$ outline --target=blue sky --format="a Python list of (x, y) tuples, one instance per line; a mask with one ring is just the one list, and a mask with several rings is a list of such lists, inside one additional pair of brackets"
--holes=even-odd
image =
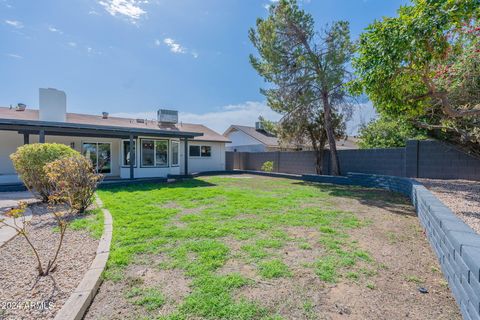
[[(0, 107), (23, 102), (35, 109), (38, 104), (38, 87), (51, 87), (63, 90), (67, 93), (68, 112), (99, 114), (104, 110), (113, 114), (152, 118), (156, 109), (163, 107), (179, 110), (181, 121), (206, 124), (221, 132), (231, 124), (253, 124), (259, 113), (274, 120), (279, 117), (268, 109), (258, 88), (266, 85), (249, 64), (248, 57), (254, 50), (248, 39), (248, 29), (254, 25), (257, 17), (266, 17), (266, 6), (273, 0), (41, 0), (0, 0), (0, 99)], [(405, 4), (407, 0), (302, 0), (301, 5), (314, 16), (318, 28), (331, 21), (342, 19), (350, 21), (352, 34), (355, 39), (369, 23), (383, 16), (393, 16), (400, 5)], [(359, 108), (351, 129), (372, 115), (371, 107)]]

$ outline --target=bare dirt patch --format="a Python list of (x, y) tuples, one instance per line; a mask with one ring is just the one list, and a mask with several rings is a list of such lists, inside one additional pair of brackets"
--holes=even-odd
[[(145, 256), (139, 257), (140, 264), (133, 264), (126, 269), (124, 278), (116, 282), (108, 280), (103, 283), (84, 319), (138, 319), (146, 317), (155, 317), (168, 315), (175, 311), (178, 306), (191, 291), (190, 286), (191, 280), (184, 275), (182, 271), (176, 269), (166, 270), (158, 268), (157, 265), (164, 260), (162, 255), (157, 256)], [(157, 288), (161, 291), (165, 298), (165, 302), (162, 307), (152, 313), (150, 313), (140, 306), (135, 305), (132, 301), (127, 298), (127, 292), (135, 287), (142, 288)]]
[[(50, 276), (38, 278), (36, 283), (38, 273), (36, 269), (37, 263), (32, 250), (25, 239), (18, 235), (0, 249), (0, 303), (12, 302), (17, 303), (35, 302), (46, 305), (52, 304), (52, 308), (44, 309), (29, 308), (0, 310), (0, 319), (52, 319), (79, 283), (94, 258), (98, 244), (97, 240), (93, 239), (87, 231), (74, 231), (68, 228), (58, 260), (58, 267)], [(33, 216), (28, 230), (30, 238), (38, 250), (43, 264), (47, 263), (53, 256), (60, 233), (53, 231), (56, 224), (54, 218), (49, 212), (45, 204), (35, 204), (31, 206)]]
[[(345, 198), (340, 203), (340, 209), (351, 211), (372, 222), (367, 227), (354, 229), (349, 232), (353, 239), (357, 240), (360, 247), (370, 253), (376, 262), (375, 275), (362, 277), (356, 282), (342, 282), (332, 287), (328, 294), (326, 305), (329, 315), (334, 319), (364, 319), (369, 318), (408, 319), (462, 319), (459, 310), (446, 284), (435, 256), (426, 239), (417, 218), (413, 214), (413, 210), (404, 199), (392, 199), (394, 211), (391, 204), (383, 209), (377, 199), (375, 210), (355, 199)], [(418, 287), (426, 287), (430, 293), (423, 294), (418, 291)], [(391, 198), (391, 194), (385, 194), (386, 199)]]

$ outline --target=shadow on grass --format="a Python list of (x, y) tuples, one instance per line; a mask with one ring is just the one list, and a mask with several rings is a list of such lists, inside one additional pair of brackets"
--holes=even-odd
[(194, 179), (188, 179), (186, 180), (178, 181), (169, 183), (165, 182), (154, 183), (150, 182), (124, 183), (126, 184), (112, 184), (102, 185), (99, 189), (107, 191), (114, 193), (119, 192), (127, 192), (150, 191), (160, 189), (190, 188), (195, 188), (212, 187), (217, 185), (202, 180)]
[(380, 189), (360, 187), (358, 186), (342, 186), (327, 184), (323, 184), (311, 182), (295, 182), (294, 184), (306, 186), (310, 186), (318, 188), (330, 195), (334, 197), (347, 198), (355, 199), (364, 205), (380, 208), (399, 215), (416, 216), (416, 214), (411, 205), (408, 198), (400, 194)]

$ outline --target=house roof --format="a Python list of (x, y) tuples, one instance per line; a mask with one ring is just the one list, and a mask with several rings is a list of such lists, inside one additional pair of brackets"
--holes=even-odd
[(191, 138), (196, 141), (230, 142), (227, 138), (212, 130), (200, 124), (190, 124), (184, 123), (168, 125), (159, 125), (157, 121), (153, 120), (144, 120), (142, 124), (135, 119), (115, 117), (109, 116), (106, 120), (101, 116), (73, 113), (66, 113), (66, 123), (59, 123), (39, 121), (39, 110), (33, 109), (27, 109), (23, 111), (17, 111), (14, 109), (0, 107), (0, 120), (13, 120), (11, 121), (2, 121), (9, 123), (13, 122), (26, 125), (27, 122), (33, 125), (45, 125), (57, 127), (79, 128), (112, 131), (126, 131), (138, 134), (153, 134), (157, 135), (164, 134), (170, 136), (176, 135)]
[(231, 132), (236, 131), (234, 130), (240, 131), (246, 134), (259, 141), (260, 143), (270, 147), (277, 147), (279, 146), (279, 142), (278, 138), (264, 131), (259, 131), (257, 130), (253, 127), (238, 125), (232, 125), (225, 131), (224, 136), (226, 136)]

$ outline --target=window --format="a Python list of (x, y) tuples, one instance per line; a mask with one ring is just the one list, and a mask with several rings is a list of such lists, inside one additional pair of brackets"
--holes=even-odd
[(171, 141), (171, 146), (172, 166), (178, 166), (179, 164), (179, 142), (177, 141)]
[(122, 148), (123, 146), (123, 154), (122, 165), (125, 166), (130, 166), (130, 159), (132, 159), (134, 167), (136, 164), (136, 142), (134, 139), (133, 148), (133, 155), (130, 155), (130, 141), (128, 140), (124, 140), (123, 143)]
[(189, 148), (189, 153), (190, 157), (211, 157), (211, 146), (205, 146), (191, 145)]
[(143, 167), (168, 167), (168, 140), (159, 140), (141, 139), (141, 156), (142, 160), (141, 163)]
[(160, 141), (155, 141), (155, 165), (158, 166), (168, 166), (168, 141), (166, 140), (158, 140)]
[(201, 146), (201, 157), (210, 157), (211, 155), (211, 146)]
[(199, 157), (200, 155), (200, 146), (196, 146), (192, 145), (193, 146), (189, 146), (189, 153), (190, 157)]
[(98, 173), (103, 173), (107, 174), (111, 173), (111, 147), (110, 143), (102, 143), (94, 142), (90, 143), (85, 141), (82, 145), (83, 155), (91, 160), (93, 166)]

